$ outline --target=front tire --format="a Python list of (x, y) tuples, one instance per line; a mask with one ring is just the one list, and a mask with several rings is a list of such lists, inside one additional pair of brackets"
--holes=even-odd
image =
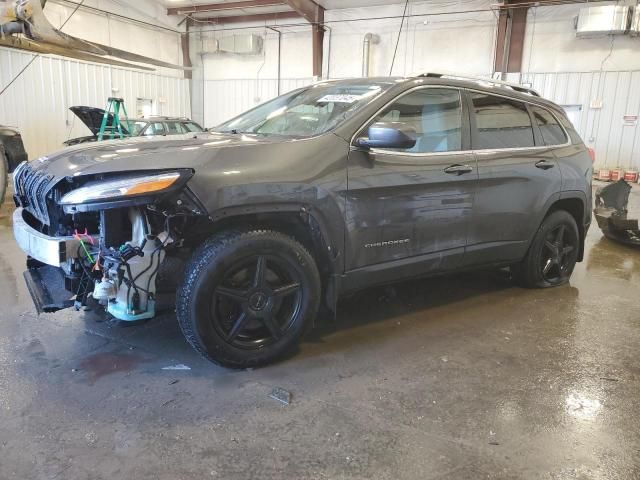
[(0, 206), (2, 205), (5, 199), (6, 192), (8, 179), (8, 161), (6, 155), (0, 147)]
[(293, 349), (313, 322), (318, 310), (321, 286), (318, 270), (312, 256), (300, 243), (280, 232), (262, 231), (228, 232), (214, 236), (196, 251), (186, 269), (185, 276), (177, 296), (177, 318), (184, 336), (196, 351), (212, 362), (229, 368), (245, 368), (261, 366), (273, 362)]
[(526, 256), (522, 262), (512, 268), (513, 275), (518, 284), (528, 288), (545, 288), (559, 286), (567, 283), (572, 275), (579, 254), (580, 236), (576, 222), (572, 215), (563, 210), (557, 210), (548, 215), (544, 220), (537, 232)]

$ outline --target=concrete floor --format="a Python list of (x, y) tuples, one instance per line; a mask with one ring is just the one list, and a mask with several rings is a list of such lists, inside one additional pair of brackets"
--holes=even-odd
[[(368, 290), (341, 302), (338, 322), (315, 331), (294, 357), (268, 368), (241, 372), (227, 371), (201, 360), (184, 342), (171, 314), (140, 327), (124, 329), (98, 322), (95, 314), (67, 312), (36, 317), (22, 280), (23, 257), (14, 244), (6, 216), (0, 226), (0, 479), (297, 479), (477, 479), (481, 478), (640, 479), (640, 360), (640, 252), (604, 240), (596, 225), (589, 233), (586, 260), (577, 267), (570, 286), (545, 291), (514, 288), (501, 272), (477, 273)], [(285, 406), (268, 397), (275, 386), (292, 392), (292, 404)], [(191, 367), (189, 371), (167, 371), (162, 368), (180, 363)], [(632, 201), (640, 213), (640, 188), (635, 188)]]

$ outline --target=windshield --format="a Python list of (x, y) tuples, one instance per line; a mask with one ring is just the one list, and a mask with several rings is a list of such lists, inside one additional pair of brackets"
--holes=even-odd
[(389, 84), (368, 82), (361, 84), (319, 84), (281, 96), (222, 124), (213, 130), (220, 132), (283, 135), (305, 137), (318, 135), (331, 130), (388, 88)]

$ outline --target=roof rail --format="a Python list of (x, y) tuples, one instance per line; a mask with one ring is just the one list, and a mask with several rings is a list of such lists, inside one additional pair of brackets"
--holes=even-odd
[(446, 78), (488, 83), (492, 85), (510, 88), (515, 91), (540, 97), (540, 94), (534, 89), (517, 83), (509, 82), (487, 78), (444, 73), (428, 72), (417, 75), (418, 77), (435, 78)]

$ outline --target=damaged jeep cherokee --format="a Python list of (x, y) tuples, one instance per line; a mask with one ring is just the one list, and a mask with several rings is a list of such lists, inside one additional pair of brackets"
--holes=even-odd
[(16, 209), (14, 217), (15, 239), (28, 256), (25, 279), (39, 311), (51, 311), (97, 301), (120, 322), (136, 322), (154, 317), (168, 297), (187, 341), (207, 359), (228, 367), (242, 368), (267, 364), (293, 349), (312, 325), (321, 305), (335, 312), (338, 296), (367, 287), (410, 278), (478, 268), (510, 267), (517, 282), (526, 287), (552, 287), (566, 283), (583, 255), (585, 236), (591, 220), (592, 163), (588, 151), (561, 108), (520, 85), (434, 74), (408, 78), (379, 78), (321, 82), (283, 95), (219, 126), (215, 131), (158, 139), (139, 138), (74, 146), (19, 167), (14, 175)]

